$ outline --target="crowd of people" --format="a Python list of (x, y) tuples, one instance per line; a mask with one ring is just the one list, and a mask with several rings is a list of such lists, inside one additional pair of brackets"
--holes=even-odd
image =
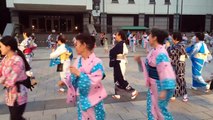
[[(202, 76), (202, 72), (204, 65), (210, 62), (212, 58), (208, 45), (205, 41), (207, 35), (203, 33), (195, 33), (195, 41), (189, 45), (184, 42), (187, 41), (186, 35), (179, 32), (175, 32), (171, 34), (161, 29), (153, 28), (148, 33), (144, 31), (142, 35), (138, 32), (134, 34), (130, 32), (119, 31), (112, 36), (112, 40), (113, 48), (108, 51), (108, 40), (103, 32), (101, 35), (101, 44), (104, 48), (106, 53), (109, 52), (109, 67), (113, 67), (114, 87), (115, 94), (111, 97), (118, 101), (122, 97), (121, 93), (130, 94), (130, 99), (135, 100), (138, 95), (138, 91), (125, 79), (128, 51), (136, 52), (136, 46), (140, 46), (146, 49), (147, 56), (144, 60), (141, 56), (135, 56), (134, 58), (139, 67), (140, 72), (143, 72), (146, 85), (148, 89), (147, 94), (147, 116), (148, 120), (173, 120), (174, 118), (167, 108), (170, 100), (174, 100), (178, 97), (182, 97), (185, 103), (189, 100), (186, 87), (185, 73), (186, 59), (189, 58), (192, 63), (192, 88), (195, 90), (200, 87), (204, 87), (206, 92), (213, 88), (213, 83), (211, 79), (205, 80)], [(67, 39), (65, 35), (59, 33), (54, 42), (51, 33), (47, 39), (48, 47), (50, 47), (52, 51), (50, 55), (50, 67), (57, 66), (57, 70), (56, 71), (60, 73), (60, 79), (58, 83), (59, 92), (67, 93), (67, 103), (76, 103), (78, 112), (78, 120), (104, 120), (106, 117), (106, 113), (104, 107), (104, 100), (107, 96), (107, 93), (103, 84), (102, 81), (106, 76), (102, 60), (96, 56), (94, 51), (96, 44), (95, 33), (91, 35), (83, 33), (76, 36), (73, 38), (74, 45), (77, 55), (73, 55), (72, 47), (66, 43)], [(10, 112), (10, 120), (24, 120), (23, 115), (27, 104), (28, 90), (32, 87), (37, 84), (31, 68), (32, 58), (34, 54), (33, 51), (38, 47), (35, 43), (36, 36), (28, 32), (23, 33), (24, 40), (21, 43), (17, 34), (15, 37), (7, 36), (3, 36), (0, 41), (0, 47), (2, 58), (0, 66), (0, 82), (4, 87), (5, 91), (5, 100)], [(126, 43), (128, 39), (129, 49)], [(73, 56), (77, 58), (73, 62)], [(211, 40), (208, 43), (211, 44)]]

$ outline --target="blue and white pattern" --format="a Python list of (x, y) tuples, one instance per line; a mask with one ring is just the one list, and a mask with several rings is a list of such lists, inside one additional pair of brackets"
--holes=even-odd
[(207, 84), (203, 78), (201, 74), (202, 74), (202, 71), (205, 63), (207, 59), (207, 55), (209, 54), (209, 51), (206, 45), (203, 41), (199, 41), (201, 42), (196, 43), (193, 45), (187, 48), (186, 47), (186, 51), (190, 56), (190, 58), (192, 62), (192, 86), (195, 87), (205, 87)]
[[(105, 118), (105, 111), (103, 105), (103, 100), (94, 106), (92, 106), (88, 98), (89, 92), (91, 88), (91, 81), (88, 75), (84, 73), (81, 72), (80, 76), (78, 77), (72, 74), (70, 77), (71, 77), (70, 81), (76, 90), (78, 89), (79, 95), (77, 98), (77, 102), (78, 116), (78, 120), (84, 120), (83, 113), (83, 112), (87, 112), (90, 109), (94, 110), (94, 112), (96, 120), (104, 120)], [(105, 76), (104, 69), (101, 63), (98, 63), (92, 68), (90, 74), (95, 72), (101, 69), (103, 76)], [(82, 67), (81, 58), (80, 58), (78, 62), (78, 68)]]

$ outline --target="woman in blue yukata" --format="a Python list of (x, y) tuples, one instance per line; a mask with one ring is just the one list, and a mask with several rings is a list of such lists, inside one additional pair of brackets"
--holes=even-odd
[[(163, 47), (164, 41), (168, 36), (167, 32), (164, 31), (160, 29), (154, 28), (153, 28), (150, 35), (149, 36), (149, 44), (153, 47), (147, 56), (145, 60), (142, 60), (140, 56), (136, 56), (135, 59), (138, 63), (140, 70), (143, 71), (145, 77), (146, 83), (147, 88), (148, 86), (147, 99), (147, 114), (148, 120), (173, 120), (173, 117), (167, 108), (170, 99), (173, 95), (175, 87), (175, 74), (171, 64), (170, 61), (168, 54), (164, 46)], [(142, 69), (141, 67), (142, 64)]]
[(208, 49), (206, 44), (204, 42), (204, 34), (202, 33), (197, 33), (195, 34), (196, 38), (196, 43), (191, 46), (187, 48), (186, 47), (186, 51), (189, 55), (192, 62), (192, 89), (197, 90), (198, 87), (206, 87), (206, 88), (208, 92), (209, 87), (209, 83), (208, 85), (205, 80), (203, 78), (201, 74), (202, 74), (202, 72), (205, 62), (208, 62), (210, 59), (208, 59), (210, 55), (210, 58), (211, 58), (211, 55)]
[(102, 63), (102, 61), (98, 58), (96, 56), (93, 51), (94, 51), (95, 43), (95, 38), (92, 36), (85, 34), (81, 34), (77, 36), (76, 35), (76, 40), (74, 44), (77, 54), (79, 55), (75, 61), (73, 66), (70, 66), (70, 69), (71, 75), (68, 75), (67, 80), (64, 81), (68, 88), (67, 101), (68, 103), (77, 101), (78, 116), (78, 120), (105, 120), (105, 114), (104, 105), (103, 101), (107, 96), (106, 90), (101, 82), (104, 79), (105, 75), (104, 69)]

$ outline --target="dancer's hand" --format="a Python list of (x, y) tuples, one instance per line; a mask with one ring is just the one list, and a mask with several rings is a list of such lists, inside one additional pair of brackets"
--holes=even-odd
[(52, 52), (56, 51), (54, 50), (56, 49), (52, 48)]
[(134, 55), (134, 60), (139, 63), (141, 60), (141, 58), (140, 60), (141, 56), (137, 55), (135, 57)]
[(168, 91), (164, 90), (160, 92), (159, 99), (164, 100), (166, 97), (167, 92)]
[(59, 82), (57, 83), (59, 87), (62, 87), (66, 84), (64, 82), (60, 80), (61, 81), (57, 81)]
[(80, 72), (76, 67), (72, 66), (70, 66), (70, 72), (78, 77), (80, 76)]

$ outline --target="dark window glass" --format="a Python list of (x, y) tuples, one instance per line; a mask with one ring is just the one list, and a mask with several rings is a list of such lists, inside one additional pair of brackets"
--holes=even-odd
[(39, 28), (40, 29), (44, 29), (45, 27), (45, 19), (43, 18), (39, 18), (38, 20), (39, 26), (38, 24)]
[(112, 3), (118, 3), (118, 0), (112, 0)]
[(65, 18), (61, 18), (60, 21), (60, 28), (61, 32), (66, 32), (67, 27), (67, 23)]
[(72, 26), (71, 19), (68, 19), (68, 32), (71, 32), (72, 30)]
[(155, 4), (155, 0), (150, 0), (150, 4)]
[(136, 2), (133, 0), (129, 0), (129, 4), (134, 4)]
[(171, 0), (165, 0), (165, 4), (171, 4), (170, 1)]
[(51, 21), (52, 20), (48, 19), (46, 21), (46, 31), (52, 31), (52, 25), (51, 27), (52, 23), (51, 25)]

